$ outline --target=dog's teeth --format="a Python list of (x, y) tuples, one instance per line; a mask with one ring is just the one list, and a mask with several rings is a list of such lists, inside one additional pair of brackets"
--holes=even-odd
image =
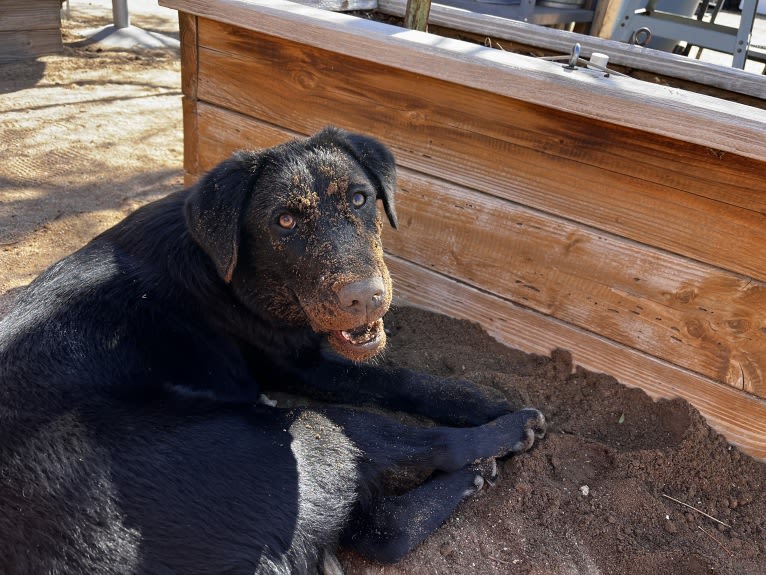
[(344, 330), (340, 332), (343, 338), (350, 343), (357, 345), (368, 343), (375, 338), (375, 331), (369, 326), (364, 326), (350, 330)]

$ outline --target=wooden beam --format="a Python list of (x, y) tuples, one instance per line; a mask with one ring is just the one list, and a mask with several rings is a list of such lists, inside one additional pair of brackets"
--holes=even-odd
[(193, 100), (197, 99), (198, 69), (199, 62), (198, 53), (198, 19), (196, 16), (181, 12), (179, 12), (179, 24), (181, 67), (181, 81), (182, 91), (184, 95)]
[(404, 26), (409, 29), (419, 30), (425, 32), (427, 28), (429, 15), (431, 4), (431, 0), (407, 0), (404, 15)]
[(359, 10), (373, 10), (377, 8), (377, 0), (290, 0), (297, 3), (321, 9), (340, 12)]
[(424, 76), (458, 83), (466, 86), (528, 102), (542, 102), (546, 107), (703, 145), (711, 145), (711, 139), (715, 134), (714, 148), (758, 159), (766, 158), (766, 118), (762, 111), (733, 103), (622, 77), (594, 75), (584, 71), (572, 73), (559, 65), (522, 56), (342, 14), (324, 11), (279, 0), (162, 0), (162, 5), (300, 43), (304, 46), (320, 48)]

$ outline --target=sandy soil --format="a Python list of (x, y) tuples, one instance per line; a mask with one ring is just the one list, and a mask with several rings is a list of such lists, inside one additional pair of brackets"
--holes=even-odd
[[(573, 369), (569, 353), (559, 350), (549, 357), (531, 356), (498, 344), (477, 326), (407, 308), (392, 311), (385, 321), (392, 332), (386, 361), (448, 377), (458, 377), (501, 390), (518, 407), (533, 405), (542, 409), (551, 423), (551, 432), (528, 453), (501, 463), (500, 481), (460, 507), (451, 520), (399, 565), (382, 567), (348, 554), (343, 556), (347, 575), (463, 574), (588, 575), (700, 575), (704, 574), (753, 575), (766, 573), (766, 466), (740, 453), (706, 425), (699, 413), (683, 400), (654, 402), (640, 390), (626, 388), (610, 376)], [(693, 506), (694, 510), (665, 496)]]
[[(394, 310), (386, 321), (391, 334), (386, 361), (451, 377), (457, 376), (502, 390), (515, 404), (541, 407), (551, 422), (551, 433), (528, 454), (501, 463), (501, 481), (461, 506), (457, 514), (404, 562), (395, 566), (374, 565), (348, 553), (340, 555), (348, 574), (516, 573), (541, 575), (598, 574), (697, 574), (766, 575), (766, 466), (743, 455), (707, 427), (699, 414), (682, 401), (653, 402), (640, 391), (627, 389), (608, 376), (575, 370), (566, 351), (557, 352), (550, 358), (531, 356), (501, 346), (473, 325), (405, 308)], [(64, 54), (18, 64), (0, 65), (0, 295), (0, 311), (13, 300), (13, 293), (49, 264), (78, 247), (140, 205), (182, 187), (182, 147), (179, 64), (176, 52), (100, 52), (68, 48)], [(77, 21), (65, 24), (67, 41), (76, 39), (73, 30), (110, 23), (105, 9), (79, 10), (72, 6)], [(133, 24), (174, 34), (173, 19), (133, 13)]]

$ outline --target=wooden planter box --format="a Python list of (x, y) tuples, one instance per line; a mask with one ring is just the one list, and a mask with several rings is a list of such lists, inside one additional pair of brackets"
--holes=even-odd
[(526, 351), (547, 354), (557, 346), (571, 350), (578, 365), (608, 373), (657, 397), (681, 396), (693, 403), (730, 441), (757, 457), (766, 458), (766, 231), (766, 115), (762, 110), (630, 79), (539, 60), (277, 0), (161, 0), (161, 4), (181, 11), (186, 171), (189, 183), (237, 148), (271, 146), (293, 136), (311, 134), (328, 123), (374, 135), (392, 147), (400, 165), (399, 231), (386, 231), (385, 242), (398, 296), (406, 302), (481, 323), (497, 340)]
[(61, 0), (0, 0), (0, 62), (6, 62), (30, 58), (62, 51), (63, 47), (61, 36), (61, 22), (60, 18)]

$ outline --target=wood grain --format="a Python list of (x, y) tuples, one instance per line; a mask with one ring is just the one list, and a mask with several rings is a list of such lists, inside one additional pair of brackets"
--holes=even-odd
[(404, 72), (262, 36), (244, 35), (203, 19), (200, 40), (217, 48), (200, 47), (200, 98), (303, 133), (311, 133), (329, 122), (376, 135), (393, 147), (402, 165), (613, 233), (761, 280), (766, 280), (766, 252), (762, 230), (766, 224), (766, 180), (762, 177), (766, 163), (603, 123)]
[(60, 28), (46, 30), (25, 30), (0, 32), (0, 62), (6, 62), (60, 52), (63, 48)]
[(338, 11), (371, 10), (374, 10), (377, 6), (377, 0), (291, 0), (291, 1), (302, 4), (325, 10)]
[(198, 24), (196, 16), (181, 12), (179, 14), (179, 24), (181, 59), (181, 82), (183, 94), (192, 100), (196, 100), (197, 96), (198, 76), (198, 32), (197, 28)]
[(554, 348), (564, 348), (572, 352), (575, 363), (593, 371), (611, 374), (624, 384), (642, 389), (655, 398), (681, 397), (687, 400), (701, 412), (711, 426), (727, 437), (729, 441), (760, 460), (766, 460), (766, 401), (717, 383), (634, 350), (521, 307), (396, 257), (389, 255), (387, 262), (394, 278), (395, 292), (403, 301), (454, 317), (479, 323), (500, 342), (527, 352), (548, 355)]
[(766, 397), (766, 334), (760, 329), (766, 326), (766, 285), (728, 272), (538, 212), (405, 170), (400, 175), (399, 213), (400, 232), (386, 234), (384, 245), (390, 252), (418, 264), (530, 308), (722, 382)]
[(195, 177), (200, 173), (199, 158), (199, 148), (200, 150), (199, 138), (198, 112), (197, 110), (198, 102), (185, 94), (182, 98), (183, 120), (184, 146), (184, 159), (185, 185), (190, 185)]
[[(751, 393), (766, 396), (766, 298), (766, 285), (722, 270), (602, 232), (406, 169), (400, 169), (398, 203), (400, 231), (386, 234), (385, 247), (390, 253), (530, 308)], [(200, 103), (201, 168), (209, 169), (239, 147), (269, 147), (297, 134), (261, 124), (238, 114)]]
[(268, 34), (309, 47), (321, 48), (428, 77), (449, 81), (527, 102), (544, 102), (547, 107), (625, 126), (759, 159), (766, 157), (766, 116), (762, 111), (734, 103), (626, 78), (594, 76), (584, 72), (570, 73), (561, 66), (515, 54), (491, 49), (333, 12), (328, 12), (278, 0), (163, 0), (162, 5), (234, 25), (240, 28)]
[(60, 30), (60, 20), (61, 0), (3, 0), (0, 9), (0, 31), (45, 30)]

